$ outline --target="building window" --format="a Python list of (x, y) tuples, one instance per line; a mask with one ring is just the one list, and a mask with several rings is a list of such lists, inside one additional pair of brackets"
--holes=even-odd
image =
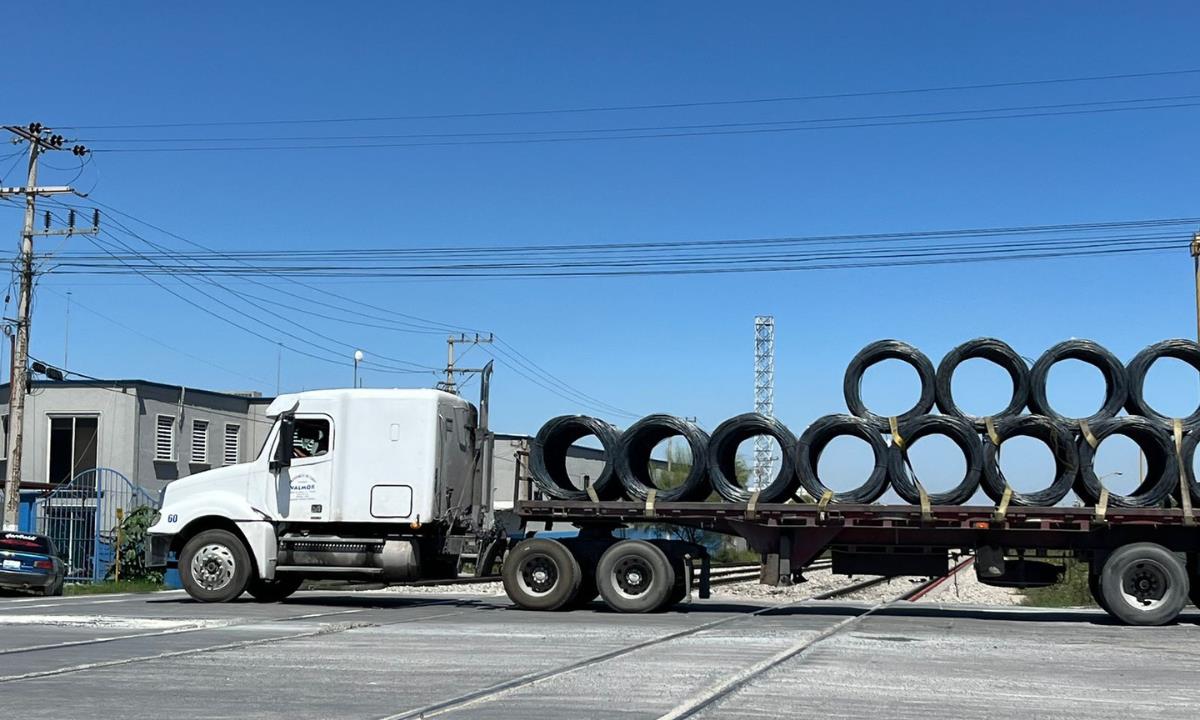
[(0, 460), (7, 459), (7, 455), (9, 436), (9, 414), (0, 415), (0, 431), (2, 431), (2, 439), (0, 439)]
[(192, 426), (191, 463), (196, 464), (208, 464), (208, 435), (209, 421), (205, 420), (193, 419)]
[(159, 461), (175, 461), (174, 434), (175, 417), (170, 415), (158, 415), (156, 419), (155, 446), (154, 460)]
[[(96, 469), (97, 463), (98, 416), (59, 416), (49, 418), (49, 445), (48, 450), (47, 481), (54, 484), (68, 483), (85, 471)], [(94, 477), (80, 481), (84, 483), (94, 483)]]
[(224, 449), (223, 459), (225, 465), (238, 464), (240, 456), (240, 425), (234, 424), (225, 424)]

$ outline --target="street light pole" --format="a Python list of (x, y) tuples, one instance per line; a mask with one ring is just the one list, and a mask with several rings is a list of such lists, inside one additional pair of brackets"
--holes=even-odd
[(363, 359), (364, 355), (361, 350), (356, 350), (353, 357), (354, 359), (354, 369), (353, 388), (359, 388), (359, 379), (358, 372), (359, 364)]
[(1196, 292), (1197, 328), (1197, 338), (1200, 342), (1200, 230), (1194, 233), (1190, 246), (1191, 254), (1194, 260), (1195, 288)]

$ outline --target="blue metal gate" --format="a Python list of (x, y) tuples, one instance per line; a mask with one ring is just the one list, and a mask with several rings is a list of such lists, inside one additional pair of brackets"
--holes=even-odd
[(126, 515), (135, 509), (144, 506), (157, 507), (157, 500), (118, 471), (110, 468), (98, 468), (80, 472), (71, 481), (56, 488), (37, 502), (37, 527), (39, 532), (51, 538), (59, 550), (67, 569), (67, 580), (98, 581), (104, 578), (117, 552), (116, 542), (119, 510)]

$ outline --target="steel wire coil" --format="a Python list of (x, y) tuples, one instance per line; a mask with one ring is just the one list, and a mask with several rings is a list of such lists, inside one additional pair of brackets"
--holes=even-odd
[[(1094, 341), (1082, 339), (1074, 339), (1057, 343), (1038, 358), (1030, 372), (1030, 385), (1029, 408), (1034, 414), (1043, 415), (1063, 424), (1076, 425), (1081, 419), (1091, 423), (1115, 417), (1124, 406), (1128, 395), (1128, 379), (1125, 367), (1112, 353)], [(1068, 359), (1079, 360), (1099, 369), (1105, 380), (1105, 399), (1099, 411), (1085, 418), (1071, 418), (1058, 413), (1051, 407), (1047, 397), (1047, 376), (1053, 365)]]
[[(616, 473), (628, 497), (645, 500), (650, 490), (656, 490), (656, 499), (664, 502), (705, 500), (711, 492), (707, 470), (707, 457), (708, 435), (694, 424), (674, 416), (663, 414), (652, 414), (632, 424), (621, 436), (616, 454)], [(690, 448), (692, 463), (682, 483), (671, 488), (657, 488), (649, 467), (654, 446), (670, 437), (682, 437)]]
[[(779, 420), (756, 413), (745, 413), (724, 421), (711, 434), (708, 445), (708, 475), (712, 488), (724, 499), (731, 502), (747, 502), (757, 489), (759, 501), (765, 503), (785, 501), (793, 496), (796, 488), (796, 480), (791, 449), (796, 443), (795, 435)], [(769, 436), (777, 442), (782, 450), (780, 466), (773, 479), (761, 487), (752, 489), (739, 483), (737, 479), (737, 453), (740, 443), (757, 436)]]
[(1137, 444), (1146, 458), (1146, 477), (1133, 493), (1128, 495), (1109, 492), (1107, 504), (1119, 507), (1143, 508), (1160, 506), (1179, 483), (1178, 466), (1173, 439), (1161, 424), (1140, 416), (1121, 416), (1093, 423), (1089, 422), (1089, 431), (1096, 443), (1096, 448), (1091, 444), (1086, 433), (1081, 433), (1077, 441), (1080, 471), (1075, 491), (1087, 505), (1094, 505), (1098, 502), (1104, 486), (1094, 467), (1096, 449), (1105, 439), (1115, 434), (1125, 436)]
[(937, 368), (935, 385), (936, 403), (940, 413), (962, 418), (970, 422), (979, 430), (984, 429), (985, 417), (969, 415), (959, 408), (953, 397), (952, 382), (954, 370), (963, 362), (970, 359), (984, 359), (999, 366), (1009, 374), (1013, 388), (1012, 395), (1006, 407), (990, 416), (997, 419), (1019, 416), (1029, 401), (1029, 370), (1024, 358), (1004, 342), (993, 338), (977, 338), (961, 344), (945, 355)]
[(917, 504), (921, 502), (918, 480), (910, 471), (907, 455), (908, 448), (923, 437), (935, 434), (946, 436), (962, 451), (965, 463), (965, 471), (963, 477), (957, 485), (946, 491), (926, 494), (931, 505), (957, 505), (967, 503), (979, 488), (983, 459), (982, 444), (978, 435), (970, 423), (960, 418), (940, 415), (923, 415), (901, 424), (897, 427), (902, 442), (893, 442), (889, 450), (888, 469), (892, 487), (906, 502)]
[(847, 407), (851, 414), (864, 419), (881, 429), (889, 426), (889, 418), (872, 412), (865, 406), (861, 396), (861, 383), (865, 371), (874, 364), (891, 359), (901, 360), (916, 369), (921, 385), (919, 399), (912, 408), (896, 416), (899, 422), (904, 422), (926, 414), (933, 408), (936, 399), (935, 388), (935, 370), (931, 361), (917, 348), (898, 340), (880, 340), (867, 345), (851, 360), (845, 372), (843, 389)]
[(538, 488), (546, 495), (554, 499), (565, 500), (583, 500), (589, 497), (586, 491), (574, 485), (569, 477), (566, 465), (569, 450), (574, 443), (585, 437), (594, 436), (600, 442), (604, 456), (604, 467), (599, 476), (592, 480), (591, 484), (600, 499), (617, 499), (621, 497), (623, 488), (615, 475), (614, 460), (621, 431), (606, 422), (592, 417), (581, 415), (566, 415), (553, 418), (543, 425), (533, 440), (530, 449), (530, 473)]
[(1029, 437), (1043, 442), (1050, 450), (1055, 460), (1055, 476), (1049, 486), (1041, 490), (1029, 492), (1011, 491), (1009, 504), (1019, 506), (1048, 507), (1058, 503), (1073, 489), (1079, 469), (1078, 450), (1072, 433), (1064, 426), (1047, 417), (1038, 415), (1023, 415), (994, 421), (996, 439), (984, 438), (984, 459), (982, 485), (984, 492), (994, 501), (999, 504), (1008, 485), (1000, 466), (1000, 457), (1003, 442), (1014, 437)]
[(873, 502), (883, 495), (888, 487), (888, 446), (878, 428), (868, 421), (853, 415), (836, 414), (821, 417), (807, 428), (795, 446), (795, 467), (799, 483), (812, 498), (821, 499), (830, 490), (819, 477), (818, 468), (821, 455), (831, 440), (841, 436), (851, 436), (864, 440), (872, 449), (874, 465), (866, 480), (851, 490), (833, 493), (830, 502), (864, 504)]
[[(1149, 405), (1144, 396), (1144, 385), (1147, 374), (1154, 362), (1161, 358), (1167, 357), (1180, 360), (1200, 372), (1200, 345), (1194, 341), (1185, 339), (1169, 339), (1151, 345), (1138, 352), (1126, 367), (1128, 382), (1128, 396), (1125, 406), (1129, 415), (1140, 415), (1169, 427), (1173, 424), (1173, 419), (1159, 412)], [(1200, 405), (1192, 413), (1181, 419), (1184, 426), (1189, 429), (1200, 426)]]
[(1200, 430), (1194, 430), (1184, 435), (1181, 448), (1184, 476), (1194, 504), (1200, 504), (1200, 485), (1197, 480), (1194, 468), (1194, 460), (1197, 447), (1200, 443)]

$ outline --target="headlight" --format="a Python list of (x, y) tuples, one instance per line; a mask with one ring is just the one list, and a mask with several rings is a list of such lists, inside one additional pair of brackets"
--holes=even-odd
[(152, 527), (158, 524), (162, 516), (161, 512), (156, 510), (152, 516), (150, 520), (150, 526)]

